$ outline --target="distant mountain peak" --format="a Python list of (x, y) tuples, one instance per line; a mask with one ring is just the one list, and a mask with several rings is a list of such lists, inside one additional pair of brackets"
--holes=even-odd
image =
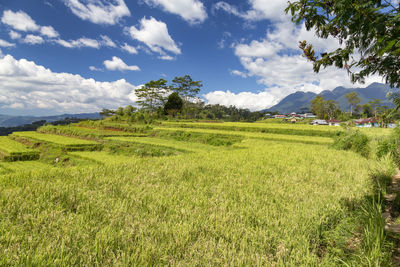
[(285, 97), (277, 104), (272, 107), (267, 109), (267, 111), (278, 111), (279, 113), (288, 114), (292, 112), (299, 112), (303, 108), (309, 108), (311, 102), (317, 95), (321, 95), (327, 100), (334, 100), (338, 102), (341, 109), (348, 111), (350, 107), (345, 96), (348, 93), (354, 91), (358, 94), (361, 99), (361, 104), (367, 103), (375, 98), (382, 100), (382, 105), (393, 106), (393, 105), (386, 97), (387, 94), (391, 89), (389, 85), (375, 82), (371, 84), (364, 88), (346, 88), (342, 86), (337, 87), (332, 90), (325, 90), (318, 94), (312, 92), (308, 92), (298, 91)]

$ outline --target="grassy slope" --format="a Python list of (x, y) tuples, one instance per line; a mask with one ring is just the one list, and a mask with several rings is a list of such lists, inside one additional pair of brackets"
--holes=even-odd
[[(73, 265), (129, 265), (136, 264), (165, 265), (205, 265), (308, 264), (338, 264), (347, 255), (342, 250), (357, 225), (357, 218), (347, 204), (356, 205), (372, 190), (366, 167), (372, 163), (350, 152), (332, 150), (324, 146), (271, 142), (248, 138), (242, 142), (243, 149), (216, 149), (206, 155), (202, 153), (191, 153), (165, 158), (152, 158), (124, 157), (125, 161), (121, 164), (60, 170), (50, 169), (41, 172), (19, 173), (1, 176), (0, 184), (0, 265), (44, 265), (48, 264)], [(337, 233), (336, 229), (342, 227), (344, 233)]]

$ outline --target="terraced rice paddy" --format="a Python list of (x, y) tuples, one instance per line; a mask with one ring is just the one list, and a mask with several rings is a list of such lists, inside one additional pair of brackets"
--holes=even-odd
[(318, 125), (319, 126), (301, 124), (297, 125), (291, 124), (287, 124), (279, 123), (281, 124), (263, 123), (240, 123), (240, 124), (231, 122), (217, 123), (185, 123), (167, 122), (163, 122), (162, 126), (175, 128), (179, 127), (184, 128), (209, 129), (223, 130), (232, 131), (242, 131), (259, 132), (275, 134), (303, 135), (310, 136), (322, 136), (331, 137), (335, 135), (337, 131), (343, 130), (339, 127), (335, 127)]
[(28, 132), (14, 132), (12, 135), (16, 137), (26, 138), (38, 141), (46, 142), (50, 143), (64, 147), (69, 150), (77, 150), (96, 149), (100, 147), (99, 143), (93, 141), (74, 138), (59, 135), (51, 134), (45, 134), (36, 132), (32, 132), (26, 131)]
[(208, 145), (190, 142), (178, 141), (173, 140), (156, 138), (146, 137), (110, 137), (105, 140), (111, 140), (115, 141), (128, 142), (146, 144), (165, 147), (170, 147), (175, 149), (184, 151), (195, 152), (213, 151), (219, 148)]
[(56, 134), (61, 135), (74, 136), (95, 139), (100, 139), (104, 137), (119, 136), (133, 136), (144, 135), (139, 133), (129, 132), (117, 129), (111, 130), (102, 129), (90, 128), (83, 126), (70, 125), (64, 126), (54, 126), (48, 125), (50, 126), (44, 126), (39, 129), (38, 132), (43, 133)]
[(235, 131), (221, 130), (206, 129), (190, 128), (176, 128), (168, 127), (164, 128), (160, 127), (155, 127), (154, 130), (175, 132), (179, 131), (191, 133), (216, 134), (223, 135), (238, 136), (246, 138), (261, 139), (273, 141), (298, 142), (302, 143), (317, 144), (330, 144), (334, 141), (329, 137), (311, 136), (296, 135), (284, 134), (273, 134), (258, 132)]
[[(328, 137), (333, 131), (322, 128), (313, 135), (308, 132), (312, 128), (294, 125), (272, 126), (268, 129), (279, 129), (280, 133), (262, 132), (262, 127), (257, 124), (227, 124), (237, 129), (204, 127), (176, 127), (172, 122), (168, 127), (158, 126), (145, 137), (119, 136), (99, 138), (104, 145), (101, 151), (73, 151), (63, 155), (85, 159), (86, 165), (72, 168), (50, 167), (46, 164), (26, 165), (17, 171), (19, 165), (0, 163), (0, 252), (0, 265), (93, 265), (140, 266), (145, 265), (210, 266), (334, 266), (338, 265), (359, 266), (386, 266), (391, 257), (378, 241), (372, 237), (370, 219), (365, 212), (374, 193), (371, 171), (380, 166), (376, 161), (351, 152), (335, 150), (330, 147), (332, 139)], [(57, 135), (26, 132), (13, 135), (63, 146), (97, 144), (96, 142)], [(140, 156), (135, 153), (136, 146), (142, 149), (158, 148), (181, 152), (156, 156)], [(123, 154), (115, 148), (127, 148)]]
[(5, 136), (1, 136), (0, 139), (0, 157), (4, 161), (28, 160), (37, 159), (39, 155), (39, 152), (28, 148), (22, 144), (11, 139)]

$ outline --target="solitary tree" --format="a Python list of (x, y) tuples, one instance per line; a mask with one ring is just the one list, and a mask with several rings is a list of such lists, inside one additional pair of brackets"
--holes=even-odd
[(346, 69), (351, 75), (352, 81), (362, 81), (366, 77), (372, 74), (378, 74), (384, 77), (387, 83), (394, 87), (400, 87), (400, 44), (399, 40), (400, 32), (400, 17), (398, 13), (399, 9), (395, 2), (390, 0), (298, 0), (290, 3), (286, 11), (292, 15), (292, 20), (298, 24), (304, 22), (307, 30), (314, 30), (317, 36), (323, 38), (333, 37), (338, 40), (341, 46), (334, 50), (325, 50), (321, 55), (317, 55), (313, 46), (305, 41), (300, 41), (300, 47), (303, 51), (304, 56), (313, 62), (314, 71), (319, 73), (320, 67), (333, 66)]
[(148, 110), (153, 113), (157, 108), (163, 106), (168, 92), (169, 88), (165, 79), (160, 79), (156, 81), (152, 80), (140, 88), (136, 89), (135, 93), (139, 100), (137, 101), (141, 108)]
[(359, 103), (360, 103), (361, 99), (359, 98), (357, 93), (353, 91), (354, 92), (347, 93), (345, 96), (347, 99), (350, 105), (350, 116), (352, 116), (353, 112), (353, 107)]
[(178, 112), (182, 110), (183, 104), (183, 100), (182, 100), (177, 92), (174, 92), (168, 96), (168, 99), (164, 106), (164, 109), (165, 113), (166, 113), (173, 116), (174, 117)]

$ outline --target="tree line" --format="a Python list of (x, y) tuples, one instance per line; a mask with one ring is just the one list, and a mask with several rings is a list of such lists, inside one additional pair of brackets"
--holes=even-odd
[(241, 109), (234, 106), (227, 107), (220, 105), (206, 105), (198, 96), (202, 86), (201, 81), (194, 81), (190, 75), (185, 75), (181, 77), (175, 77), (169, 85), (166, 79), (152, 80), (135, 90), (138, 107), (130, 105), (113, 110), (108, 109), (104, 109), (99, 113), (104, 117), (115, 115), (115, 119), (122, 118), (126, 119), (132, 122), (150, 122), (155, 119), (165, 119), (169, 118), (213, 120), (216, 119), (230, 121), (255, 121), (265, 116), (265, 112), (253, 112), (247, 109)]
[[(337, 101), (333, 100), (325, 100), (323, 96), (319, 95), (314, 98), (311, 102), (310, 107), (310, 111), (314, 113), (319, 119), (338, 119), (344, 121), (352, 119), (361, 118), (368, 118), (373, 117), (380, 121), (389, 123), (394, 120), (400, 118), (400, 114), (397, 113), (398, 108), (390, 109), (388, 106), (382, 105), (382, 100), (375, 98), (367, 103), (360, 105), (361, 99), (356, 92), (349, 92), (345, 96), (350, 106), (350, 112), (345, 112), (340, 109)], [(398, 106), (395, 101), (396, 97), (392, 96), (388, 97)]]

